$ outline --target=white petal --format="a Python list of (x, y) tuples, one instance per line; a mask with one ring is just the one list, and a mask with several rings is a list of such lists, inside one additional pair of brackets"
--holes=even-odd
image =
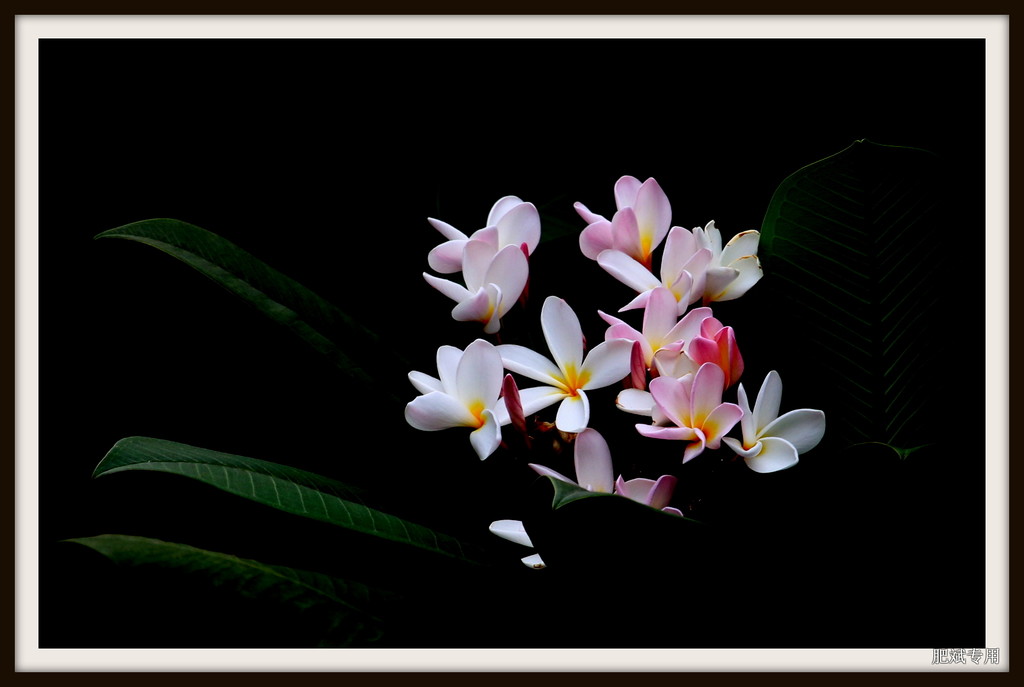
[(556, 403), (566, 396), (565, 392), (559, 388), (548, 386), (541, 386), (520, 389), (520, 398), (523, 408), (524, 415), (528, 416), (533, 414)]
[(452, 281), (434, 276), (427, 273), (423, 273), (425, 280), (436, 289), (449, 298), (457, 302), (461, 302), (472, 296), (471, 292), (463, 286)]
[(458, 365), (456, 375), (456, 386), (459, 399), (469, 408), (478, 403), (481, 408), (492, 408), (500, 394), (503, 377), (503, 367), (500, 355), (492, 344), (482, 339), (477, 339), (467, 347)]
[(467, 241), (465, 239), (448, 241), (437, 246), (428, 253), (428, 263), (431, 268), (440, 273), (454, 273), (462, 270), (464, 248)]
[(499, 199), (492, 207), (488, 215), (486, 226), (491, 227), (497, 225), (501, 219), (513, 208), (524, 202), (518, 197), (513, 195), (509, 195)]
[(531, 548), (534, 546), (526, 531), (522, 521), (506, 519), (492, 522), (489, 527), (490, 532), (502, 538)]
[(565, 396), (558, 407), (555, 424), (560, 431), (571, 433), (578, 433), (585, 429), (589, 421), (589, 401), (585, 393), (581, 390), (574, 396)]
[(621, 282), (639, 292), (645, 292), (662, 285), (661, 281), (639, 262), (623, 252), (615, 250), (607, 250), (600, 253), (597, 257), (598, 263), (603, 269)]
[(443, 345), (438, 348), (436, 356), (436, 362), (440, 381), (442, 386), (441, 390), (450, 395), (457, 398), (457, 393), (456, 374), (458, 366), (463, 354), (463, 351), (453, 346), (447, 345)]
[(741, 442), (732, 437), (723, 437), (722, 440), (731, 450), (739, 456), (745, 458), (758, 456), (764, 446), (758, 441), (749, 449), (745, 449)]
[(462, 426), (476, 426), (477, 420), (464, 405), (454, 398), (442, 392), (430, 392), (415, 399), (406, 405), (405, 416), (408, 423), (416, 429), (427, 431), (434, 431)]
[(485, 274), (485, 283), (493, 283), (501, 290), (502, 297), (499, 309), (499, 317), (504, 315), (515, 303), (519, 298), (528, 280), (529, 270), (527, 258), (518, 246), (509, 245), (499, 251), (492, 260)]
[(705, 292), (705, 297), (710, 300), (723, 300), (722, 296), (730, 284), (738, 278), (739, 274), (738, 270), (730, 267), (710, 266), (706, 272)]
[(497, 252), (497, 248), (482, 240), (473, 238), (466, 243), (463, 256), (463, 270), (464, 279), (467, 289), (474, 292), (487, 283), (486, 275), (491, 263)]
[(518, 248), (525, 243), (531, 255), (539, 242), (541, 234), (541, 225), (538, 210), (532, 203), (521, 202), (511, 208), (497, 223), (499, 242), (499, 247), (514, 246)]
[(607, 493), (612, 493), (614, 489), (614, 480), (612, 459), (609, 447), (603, 436), (595, 430), (588, 428), (579, 433), (575, 441), (574, 456), (574, 462), (578, 484), (589, 491)]
[(570, 367), (577, 372), (581, 369), (583, 358), (583, 335), (579, 320), (572, 308), (562, 299), (554, 296), (549, 296), (542, 305), (541, 320), (542, 331), (555, 362), (561, 370), (565, 371)]
[(464, 233), (446, 222), (432, 218), (428, 218), (428, 222), (447, 239), (452, 240), (467, 240), (468, 236)]
[(554, 386), (563, 386), (561, 371), (552, 361), (540, 354), (523, 346), (512, 344), (503, 344), (496, 347), (502, 359), (504, 367), (510, 371), (518, 373), (535, 380)]
[(653, 398), (649, 391), (638, 389), (625, 389), (618, 394), (616, 400), (616, 404), (618, 408), (628, 413), (647, 416), (651, 416), (654, 405)]
[(758, 434), (757, 422), (755, 413), (750, 410), (748, 399), (744, 386), (741, 382), (737, 389), (737, 405), (741, 408), (742, 414), (740, 422), (743, 441), (748, 444), (752, 444), (757, 440)]
[(601, 388), (617, 382), (629, 375), (631, 370), (631, 361), (632, 341), (625, 339), (614, 339), (609, 341), (605, 341), (590, 350), (580, 369), (580, 378), (584, 380), (580, 388), (591, 389)]
[(452, 316), (456, 321), (467, 322), (477, 321), (486, 323), (490, 321), (495, 309), (493, 285), (487, 285), (490, 289), (481, 287), (473, 294), (456, 305), (452, 311)]
[(772, 437), (767, 437), (761, 440), (762, 450), (755, 456), (743, 458), (748, 467), (756, 472), (763, 473), (775, 472), (795, 465), (798, 461), (798, 454), (794, 446), (783, 439)]
[(443, 387), (439, 379), (418, 371), (410, 371), (407, 376), (413, 385), (422, 395), (434, 391), (442, 391)]
[(484, 423), (470, 434), (470, 441), (472, 446), (481, 460), (484, 460), (496, 451), (500, 444), (501, 440), (501, 430), (493, 412), (489, 409), (486, 409), (481, 412), (484, 419)]
[(535, 569), (542, 569), (546, 567), (546, 565), (539, 554), (535, 554), (522, 558), (521, 560), (528, 568)]
[(798, 409), (787, 412), (769, 424), (764, 431), (764, 438), (773, 437), (785, 439), (801, 454), (815, 447), (822, 440), (825, 430), (825, 416), (822, 411), (811, 409)]
[[(766, 376), (757, 395), (753, 409), (750, 428), (752, 431), (748, 433), (747, 425), (744, 423), (744, 437), (758, 438), (767, 426), (778, 417), (783, 389), (780, 375), (773, 369)], [(747, 409), (746, 405), (741, 403), (741, 407)]]
[(737, 271), (737, 275), (722, 291), (714, 300), (721, 301), (733, 300), (743, 295), (762, 278), (763, 272), (758, 257), (751, 255), (739, 259), (730, 263), (730, 267)]
[(729, 265), (733, 262), (743, 257), (757, 254), (758, 245), (760, 236), (758, 231), (754, 230), (748, 230), (736, 234), (725, 246), (722, 251), (721, 260), (721, 265)]
[(579, 486), (576, 482), (570, 478), (560, 473), (545, 466), (532, 463), (528, 466), (541, 476), (549, 476), (564, 482)]

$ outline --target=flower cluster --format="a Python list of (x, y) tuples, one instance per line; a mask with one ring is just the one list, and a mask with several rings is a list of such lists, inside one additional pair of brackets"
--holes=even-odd
[[(638, 436), (683, 442), (682, 464), (724, 445), (756, 473), (787, 469), (823, 438), (825, 423), (822, 411), (802, 408), (780, 414), (782, 383), (777, 371), (768, 372), (752, 408), (740, 379), (745, 369), (734, 329), (714, 316), (712, 304), (739, 298), (760, 280), (763, 273), (757, 255), (759, 231), (741, 231), (725, 244), (713, 221), (691, 230), (671, 225), (671, 204), (658, 182), (623, 176), (613, 186), (616, 209), (610, 221), (578, 202), (574, 209), (588, 223), (579, 236), (581, 253), (638, 294), (617, 311), (644, 310), (639, 330), (620, 317), (597, 311), (608, 326), (602, 341), (588, 351), (579, 317), (566, 301), (552, 294), (543, 301), (539, 323), (548, 354), (521, 345), (476, 339), (463, 350), (445, 345), (437, 350), (437, 377), (415, 371), (408, 376), (421, 395), (406, 406), (406, 419), (412, 427), (429, 431), (468, 426), (471, 446), (483, 461), (503, 446), (502, 427), (509, 425), (530, 447), (530, 419), (550, 427), (535, 416), (555, 405), (553, 427), (574, 444), (575, 480), (536, 462), (528, 464), (535, 472), (595, 492), (615, 494), (681, 517), (682, 511), (670, 505), (678, 477), (667, 473), (655, 479), (616, 476), (607, 440), (591, 426), (591, 391), (621, 384), (615, 403), (620, 410), (650, 419), (635, 425)], [(539, 244), (541, 229), (537, 207), (512, 195), (495, 202), (485, 227), (468, 236), (441, 220), (428, 220), (447, 240), (428, 253), (428, 265), (439, 274), (463, 273), (463, 284), (424, 272), (426, 282), (456, 302), (451, 314), (455, 320), (482, 323), (484, 335), (496, 335), (505, 314), (526, 296), (530, 257)], [(526, 546), (533, 546), (521, 521), (501, 520), (492, 523), (491, 532)], [(539, 554), (522, 559), (529, 567), (544, 567)], [(735, 386), (737, 403), (724, 401), (724, 394)], [(657, 248), (662, 248), (658, 275), (652, 271)], [(728, 436), (738, 424), (740, 439)], [(517, 379), (539, 383), (522, 387)]]

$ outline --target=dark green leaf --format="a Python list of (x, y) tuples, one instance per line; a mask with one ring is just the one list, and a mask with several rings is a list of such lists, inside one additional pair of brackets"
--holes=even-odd
[(880, 441), (894, 445), (911, 445), (928, 439), (922, 423), (939, 397), (935, 364), (942, 346), (939, 310), (951, 290), (949, 267), (953, 255), (946, 255), (948, 214), (944, 210), (940, 160), (928, 152), (859, 141), (840, 153), (797, 171), (780, 185), (771, 202), (762, 227), (760, 251), (765, 272), (764, 285), (772, 295), (772, 332), (807, 371), (820, 383), (831, 435), (846, 442)]
[[(365, 361), (379, 360), (383, 344), (376, 335), (315, 293), (218, 235), (190, 224), (175, 219), (151, 219), (130, 224), (101, 233), (95, 238), (122, 238), (150, 245), (186, 263), (244, 300), (271, 319), (287, 328), (329, 359), (345, 373), (371, 390), (379, 388), (364, 367)], [(394, 351), (395, 360), (404, 361), (400, 351)]]
[(316, 626), (324, 643), (333, 646), (347, 646), (355, 643), (364, 644), (378, 639), (382, 632), (382, 621), (376, 614), (394, 600), (394, 595), (362, 584), (318, 573), (265, 563), (181, 544), (141, 537), (121, 535), (101, 535), (68, 540), (95, 550), (116, 564), (148, 572), (158, 570), (187, 575), (205, 585), (265, 604), (287, 606), (298, 612), (307, 632), (311, 629), (307, 624)]
[(130, 437), (117, 442), (95, 469), (94, 476), (133, 470), (161, 471), (190, 477), (228, 492), (289, 513), (333, 524), (351, 530), (412, 546), (462, 561), (476, 562), (476, 557), (458, 540), (423, 526), (369, 507), (360, 502), (355, 490), (337, 481), (283, 465), (152, 438)]

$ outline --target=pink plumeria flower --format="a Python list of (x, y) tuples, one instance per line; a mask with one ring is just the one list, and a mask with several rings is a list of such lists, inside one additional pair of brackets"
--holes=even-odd
[(586, 428), (589, 421), (590, 409), (586, 391), (614, 384), (629, 375), (632, 342), (622, 339), (603, 342), (589, 351), (585, 358), (582, 329), (575, 313), (564, 300), (550, 295), (543, 303), (541, 315), (542, 332), (555, 362), (523, 346), (506, 344), (497, 347), (505, 368), (534, 380), (544, 382), (545, 386), (520, 389), (520, 395), (524, 408), (529, 407), (534, 411), (559, 402), (555, 424), (561, 432), (577, 433)]
[(664, 475), (656, 481), (641, 478), (625, 481), (620, 475), (616, 480), (614, 476), (612, 459), (609, 447), (603, 436), (596, 429), (588, 428), (576, 437), (574, 452), (574, 464), (577, 480), (572, 479), (554, 470), (538, 464), (529, 464), (533, 470), (543, 476), (549, 476), (562, 481), (579, 486), (591, 492), (617, 494), (652, 507), (682, 515), (677, 509), (668, 506), (677, 481), (674, 476)]
[(417, 371), (409, 372), (409, 380), (422, 394), (406, 405), (405, 414), (407, 422), (416, 429), (430, 431), (459, 427), (471, 427), (470, 443), (482, 461), (490, 456), (500, 445), (502, 420), (507, 422), (508, 414), (499, 398), (503, 376), (501, 357), (494, 346), (485, 340), (477, 339), (463, 351), (451, 346), (441, 346), (437, 352), (438, 378)]
[(688, 375), (680, 379), (669, 377), (658, 377), (652, 380), (650, 386), (651, 395), (656, 406), (665, 418), (675, 426), (636, 425), (638, 431), (644, 436), (662, 439), (681, 440), (690, 442), (684, 451), (683, 462), (688, 462), (703, 452), (705, 448), (717, 449), (726, 433), (740, 420), (743, 410), (736, 404), (722, 402), (725, 374), (719, 366), (712, 363), (704, 363), (693, 376)]
[[(535, 548), (529, 536), (522, 521), (507, 519), (492, 522), (489, 528), (490, 532), (502, 538), (527, 547)], [(532, 569), (542, 569), (546, 566), (540, 554), (532, 554), (521, 559), (524, 565)]]
[(705, 274), (712, 259), (712, 250), (699, 244), (693, 233), (681, 227), (673, 227), (668, 235), (661, 261), (660, 276), (655, 276), (648, 267), (623, 251), (612, 249), (602, 251), (597, 257), (597, 261), (604, 270), (623, 283), (638, 292), (637, 296), (619, 311), (644, 307), (654, 289), (665, 287), (673, 294), (677, 303), (677, 315), (682, 315), (691, 303), (701, 299), (705, 290)]
[(712, 258), (707, 269), (703, 292), (704, 302), (733, 300), (743, 295), (762, 277), (763, 273), (757, 254), (760, 233), (754, 229), (737, 233), (723, 248), (720, 232), (711, 220), (704, 229), (696, 228), (692, 231), (701, 246), (711, 251)]
[(670, 344), (682, 341), (688, 341), (699, 336), (703, 322), (712, 316), (711, 308), (703, 307), (692, 310), (680, 319), (678, 315), (677, 302), (672, 292), (662, 285), (653, 289), (645, 307), (642, 326), (640, 331), (618, 318), (599, 311), (599, 315), (610, 325), (605, 334), (606, 340), (621, 338), (639, 342), (642, 349), (646, 366), (649, 370), (654, 364), (654, 359), (657, 352)]
[(781, 378), (775, 370), (768, 373), (760, 389), (752, 412), (749, 407), (747, 396), (742, 384), (738, 388), (737, 397), (744, 416), (741, 420), (742, 442), (727, 436), (722, 440), (738, 455), (742, 457), (749, 468), (762, 474), (789, 468), (797, 463), (799, 455), (815, 447), (822, 439), (825, 429), (825, 417), (823, 411), (811, 409), (793, 410), (779, 416), (782, 390)]
[(464, 251), (469, 240), (479, 240), (490, 246), (493, 254), (508, 246), (525, 247), (526, 256), (532, 254), (539, 242), (541, 233), (539, 213), (534, 205), (514, 196), (505, 196), (496, 202), (489, 213), (486, 226), (470, 236), (440, 220), (428, 218), (428, 222), (449, 240), (431, 250), (428, 256), (428, 265), (438, 273), (454, 273), (463, 269)]
[(720, 321), (713, 317), (709, 317), (701, 322), (701, 335), (690, 340), (686, 353), (698, 365), (707, 362), (712, 362), (719, 366), (725, 374), (725, 388), (729, 388), (739, 380), (744, 368), (744, 363), (736, 342), (735, 334), (732, 327), (722, 325)]
[(490, 334), (499, 331), (501, 318), (514, 306), (525, 288), (530, 273), (526, 256), (518, 246), (509, 245), (494, 253), (490, 244), (477, 239), (470, 239), (465, 244), (462, 263), (465, 286), (427, 273), (422, 274), (429, 284), (457, 303), (452, 312), (452, 317), (458, 321), (477, 321), (484, 324), (484, 332)]
[(574, 206), (578, 213), (589, 224), (580, 235), (580, 247), (585, 256), (595, 260), (602, 251), (610, 249), (621, 251), (643, 265), (651, 266), (651, 253), (664, 239), (669, 230), (671, 219), (671, 206), (665, 193), (652, 177), (642, 183), (633, 176), (623, 176), (616, 183), (614, 188), (617, 210), (611, 221), (600, 215), (592, 212), (579, 201)]

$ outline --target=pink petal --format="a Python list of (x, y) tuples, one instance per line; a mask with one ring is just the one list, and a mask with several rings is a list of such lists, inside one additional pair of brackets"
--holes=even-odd
[[(706, 419), (721, 403), (725, 379), (725, 373), (717, 364), (705, 362), (701, 365), (694, 377), (691, 392), (691, 410), (690, 417), (696, 428), (703, 425)], [(735, 420), (739, 420), (738, 414)]]
[(449, 298), (457, 302), (460, 302), (472, 296), (471, 292), (463, 286), (449, 280), (437, 277), (427, 273), (423, 273), (424, 279), (433, 287)]
[(541, 224), (537, 208), (531, 203), (521, 202), (510, 209), (497, 223), (499, 247), (510, 245), (519, 246), (526, 243), (528, 252), (532, 253), (539, 243), (541, 234)]
[(448, 241), (437, 246), (428, 253), (428, 265), (437, 272), (449, 274), (457, 272), (462, 270), (463, 254), (467, 241), (464, 239)]
[(466, 322), (476, 321), (488, 323), (494, 313), (493, 285), (488, 285), (492, 287), (491, 293), (486, 288), (480, 287), (475, 294), (457, 304), (452, 311), (452, 316), (455, 320)]
[(743, 412), (738, 405), (730, 403), (722, 403), (705, 418), (701, 426), (708, 447), (715, 449), (719, 448), (722, 438), (739, 422)]
[[(526, 434), (527, 430), (524, 410), (518, 388), (511, 374), (506, 374), (502, 383), (502, 396), (509, 420), (515, 430), (524, 435)], [(502, 423), (503, 417), (499, 417), (499, 422)]]
[(635, 208), (641, 246), (645, 256), (655, 249), (664, 239), (669, 230), (671, 219), (671, 208), (669, 199), (655, 179), (649, 177), (639, 188), (636, 195)]
[(634, 341), (631, 349), (630, 368), (630, 383), (633, 388), (638, 389), (646, 389), (647, 383), (647, 370), (649, 366), (649, 356), (646, 355), (643, 344), (639, 341)]
[(579, 240), (581, 252), (588, 258), (595, 260), (602, 251), (613, 248), (612, 231), (612, 227), (611, 222), (603, 218), (599, 218), (585, 228), (581, 233)]
[(487, 283), (486, 274), (497, 251), (496, 247), (483, 240), (473, 238), (466, 242), (463, 257), (463, 274), (466, 287), (471, 291), (475, 291)]
[(693, 429), (685, 427), (661, 427), (652, 425), (638, 424), (636, 426), (639, 433), (646, 437), (659, 439), (692, 441), (698, 437), (698, 433)]
[(601, 221), (608, 222), (606, 218), (589, 210), (582, 202), (574, 202), (574, 208), (580, 217), (589, 224)]
[(497, 226), (502, 218), (511, 210), (524, 202), (518, 197), (513, 195), (509, 195), (501, 198), (495, 202), (489, 212), (486, 224), (487, 228)]
[(692, 427), (690, 414), (691, 404), (689, 385), (679, 379), (665, 376), (661, 376), (651, 380), (650, 387), (651, 394), (655, 404), (668, 419), (679, 427)]
[(663, 475), (657, 479), (648, 495), (647, 505), (657, 509), (663, 509), (670, 503), (675, 488), (677, 484), (677, 478), (671, 475)]
[(614, 486), (612, 460), (610, 450), (606, 441), (600, 433), (593, 429), (588, 428), (579, 433), (575, 440), (574, 461), (577, 479), (580, 486), (592, 492), (612, 493)]
[(639, 292), (645, 292), (658, 287), (662, 285), (661, 281), (652, 274), (647, 268), (630, 256), (618, 250), (606, 250), (599, 254), (597, 258), (598, 263), (603, 269), (621, 282)]
[(643, 334), (650, 343), (652, 348), (658, 348), (674, 340), (667, 336), (677, 324), (678, 318), (677, 312), (678, 304), (675, 296), (667, 287), (659, 286), (651, 291), (645, 309), (643, 323)]
[(626, 481), (620, 476), (615, 483), (615, 493), (631, 500), (636, 501), (645, 505), (649, 505), (649, 497), (655, 485), (654, 480), (642, 478), (637, 478)]
[(638, 260), (643, 260), (646, 256), (643, 250), (636, 216), (633, 208), (627, 207), (616, 212), (612, 219), (611, 230), (614, 250), (618, 250)]
[(711, 308), (705, 307), (700, 307), (689, 311), (679, 321), (667, 334), (665, 338), (670, 341), (676, 341), (680, 340), (689, 341), (699, 334), (702, 324), (707, 319), (713, 316)]
[(542, 476), (549, 476), (564, 482), (578, 486), (577, 482), (558, 472), (545, 466), (532, 463), (528, 465), (533, 471)]
[(614, 186), (614, 194), (617, 208), (620, 209), (627, 207), (631, 207), (635, 205), (638, 193), (642, 183), (636, 178), (628, 175), (624, 175), (617, 180)]
[(464, 241), (468, 239), (467, 235), (446, 222), (432, 218), (428, 218), (428, 222), (447, 239), (451, 241), (458, 240)]

